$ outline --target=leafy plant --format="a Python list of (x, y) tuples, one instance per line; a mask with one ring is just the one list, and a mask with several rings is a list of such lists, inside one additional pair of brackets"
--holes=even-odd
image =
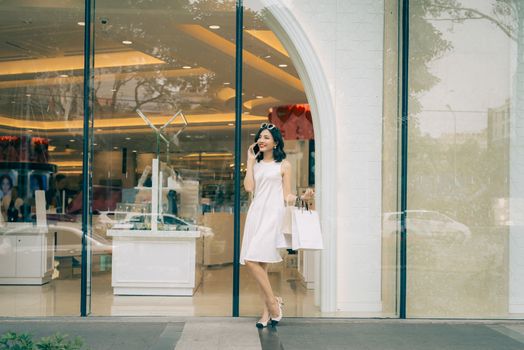
[(77, 337), (73, 340), (68, 339), (68, 335), (64, 335), (57, 333), (51, 336), (42, 338), (36, 343), (32, 340), (32, 335), (25, 333), (18, 334), (14, 332), (6, 332), (0, 339), (0, 350), (82, 350), (84, 343), (81, 337)]
[(32, 339), (32, 336), (26, 333), (18, 334), (11, 332), (6, 332), (0, 339), (0, 350), (34, 350), (34, 343)]

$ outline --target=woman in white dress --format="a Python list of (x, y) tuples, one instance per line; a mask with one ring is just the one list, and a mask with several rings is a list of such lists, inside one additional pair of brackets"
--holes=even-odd
[[(285, 246), (285, 240), (281, 229), (284, 211), (285, 200), (293, 203), (297, 198), (291, 191), (291, 164), (285, 159), (284, 142), (280, 130), (272, 124), (263, 123), (255, 137), (256, 142), (249, 147), (247, 157), (247, 168), (244, 185), (246, 191), (255, 193), (247, 214), (240, 258), (240, 263), (247, 266), (262, 292), (264, 304), (264, 310), (260, 319), (255, 325), (259, 328), (265, 327), (269, 324), (276, 325), (282, 318), (282, 299), (274, 295), (268, 276), (268, 264), (282, 261), (278, 249)], [(308, 190), (301, 198), (308, 199), (312, 197), (312, 190)]]

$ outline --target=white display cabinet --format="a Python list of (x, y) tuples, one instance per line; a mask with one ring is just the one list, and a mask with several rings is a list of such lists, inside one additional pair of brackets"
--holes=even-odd
[[(129, 213), (128, 218), (122, 222), (115, 223), (107, 233), (112, 239), (112, 286), (114, 295), (141, 295), (192, 296), (196, 289), (201, 278), (201, 244), (197, 244), (197, 240), (202, 236), (198, 226), (186, 224), (182, 225), (182, 229), (174, 229), (178, 226), (164, 223), (167, 216), (173, 216), (162, 214), (163, 177), (159, 171), (159, 159), (153, 159), (152, 166), (151, 213)], [(143, 217), (144, 222), (149, 222), (149, 229), (137, 229), (133, 221), (138, 217)], [(180, 224), (184, 221), (176, 219)]]
[(47, 227), (38, 227), (30, 223), (9, 223), (3, 227), (0, 227), (0, 284), (23, 285), (41, 285), (50, 281), (52, 276), (54, 255), (53, 257), (54, 236), (48, 232)]
[(108, 230), (107, 234), (113, 238), (112, 278), (113, 291), (115, 295), (154, 295), (177, 296), (192, 296), (201, 278), (200, 268), (197, 268), (196, 253), (197, 249), (196, 241), (200, 236), (200, 231), (158, 231), (154, 232), (147, 230)]

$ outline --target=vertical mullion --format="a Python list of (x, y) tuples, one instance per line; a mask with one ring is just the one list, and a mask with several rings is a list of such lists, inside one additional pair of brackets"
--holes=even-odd
[(241, 154), (242, 110), (242, 61), (243, 39), (243, 0), (236, 0), (236, 65), (235, 88), (235, 152), (234, 195), (234, 250), (233, 273), (233, 303), (232, 311), (233, 317), (239, 317), (239, 278), (240, 266), (239, 262), (240, 248), (240, 206)]
[(408, 78), (409, 58), (409, 0), (402, 0), (402, 20), (401, 33), (402, 39), (400, 43), (402, 49), (401, 80), (401, 148), (401, 198), (400, 209), (401, 213), (400, 224), (400, 295), (399, 316), (402, 320), (406, 318), (407, 259), (407, 242), (406, 221), (407, 199), (407, 182), (408, 170), (407, 166), (408, 142), (408, 114), (409, 82)]
[(88, 226), (90, 210), (90, 191), (89, 186), (90, 154), (89, 150), (90, 144), (90, 125), (92, 121), (92, 78), (94, 70), (94, 61), (92, 41), (94, 31), (93, 12), (95, 0), (85, 0), (84, 4), (85, 8), (84, 47), (84, 70), (83, 93), (83, 105), (84, 109), (83, 130), (82, 183), (82, 244), (81, 267), (81, 292), (80, 313), (82, 317), (87, 316), (87, 293), (88, 287), (87, 274), (88, 270), (87, 263), (87, 242)]

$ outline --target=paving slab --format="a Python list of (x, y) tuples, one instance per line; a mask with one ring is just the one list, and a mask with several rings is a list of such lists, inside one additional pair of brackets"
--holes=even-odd
[(29, 321), (23, 322), (17, 321), (6, 322), (4, 321), (0, 322), (0, 334), (10, 331), (18, 333), (29, 333), (33, 335), (33, 339), (38, 339), (52, 335), (58, 332), (61, 334), (67, 334), (71, 340), (77, 336), (82, 337), (87, 348), (94, 350), (137, 350), (152, 349), (156, 350), (165, 349), (174, 349), (183, 329), (183, 323), (149, 322), (127, 322), (123, 323), (111, 322), (90, 322), (87, 319), (86, 322), (55, 322), (51, 321), (47, 322), (40, 321), (34, 322)]
[(230, 319), (230, 321), (222, 321), (222, 319), (202, 319), (200, 320), (197, 319), (186, 322), (183, 333), (176, 346), (176, 350), (220, 350), (224, 349), (233, 350), (262, 350), (257, 329), (253, 320), (249, 319)]
[[(288, 322), (280, 325), (272, 332), (261, 333), (261, 343), (265, 344), (264, 336), (274, 338), (272, 347), (277, 346), (284, 350), (336, 350), (340, 349), (349, 350), (454, 350), (524, 350), (524, 343), (517, 339), (510, 337), (483, 324), (427, 324), (405, 323), (401, 324), (359, 323), (327, 323), (323, 322), (313, 323), (296, 323)], [(275, 346), (275, 338), (280, 342)], [(271, 347), (262, 347), (266, 350)]]

